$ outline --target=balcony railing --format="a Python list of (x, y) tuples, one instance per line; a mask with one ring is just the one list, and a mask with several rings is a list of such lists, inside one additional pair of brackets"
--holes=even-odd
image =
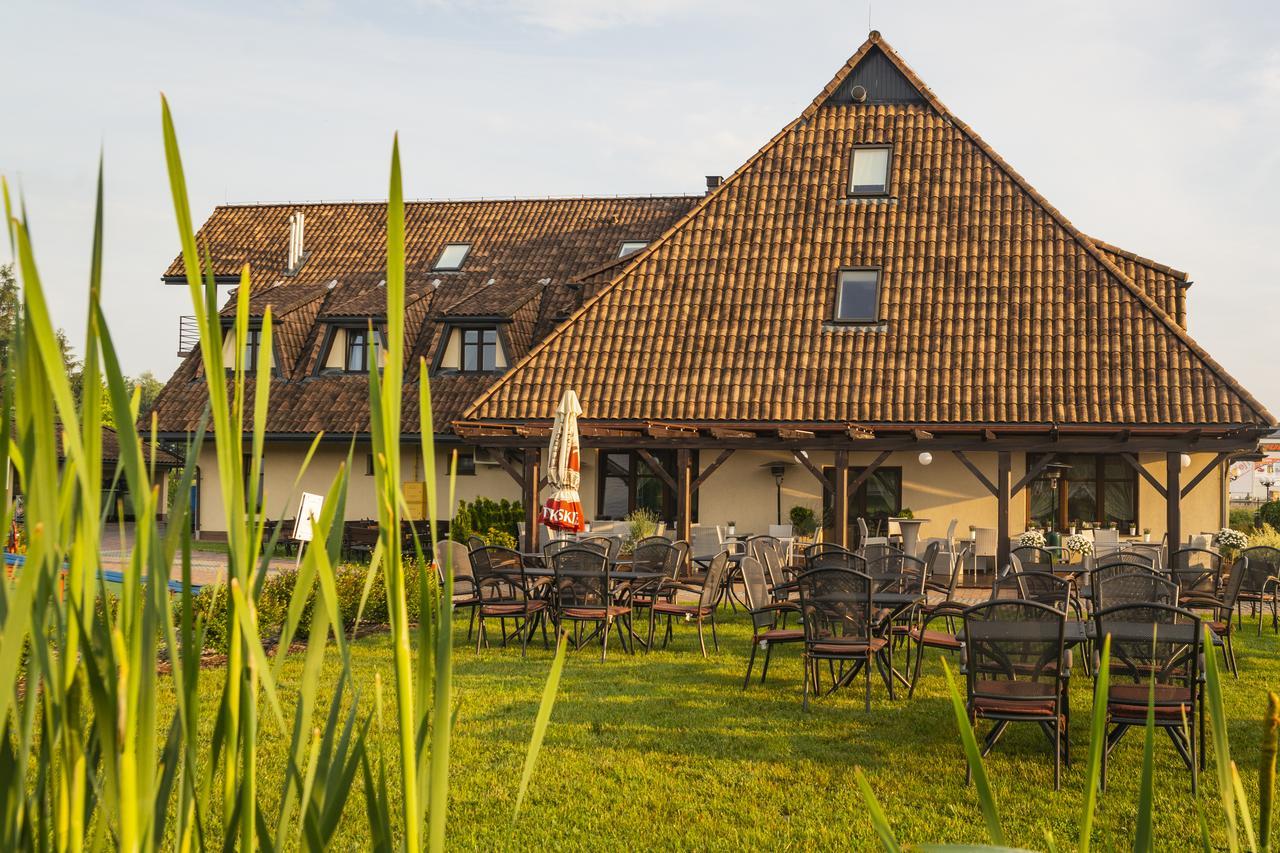
[(179, 318), (178, 349), (177, 356), (184, 357), (192, 353), (199, 343), (200, 338), (198, 325), (195, 316), (189, 315), (184, 315)]

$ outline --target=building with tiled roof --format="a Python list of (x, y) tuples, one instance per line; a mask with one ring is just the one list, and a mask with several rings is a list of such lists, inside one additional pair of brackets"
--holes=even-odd
[[(1226, 514), (1226, 466), (1235, 455), (1252, 452), (1276, 420), (1186, 333), (1186, 273), (1081, 233), (934, 94), (875, 32), (799, 115), (705, 197), (653, 200), (644, 227), (612, 223), (608, 240), (566, 252), (560, 228), (578, 220), (569, 215), (520, 240), (521, 264), (505, 263), (483, 242), (515, 239), (516, 223), (488, 216), (483, 239), (453, 224), (416, 241), (410, 212), (409, 331), (431, 363), (438, 424), (512, 475), (483, 484), (536, 505), (540, 445), (563, 390), (577, 390), (583, 406), (583, 504), (589, 518), (609, 519), (650, 507), (686, 536), (694, 523), (726, 523), (761, 533), (796, 504), (825, 517), (828, 537), (847, 542), (856, 516), (883, 522), (910, 507), (928, 535), (943, 535), (950, 520), (998, 530), (1002, 558), (1011, 532), (1034, 522), (1060, 529), (1111, 524), (1139, 536), (1216, 529)], [(379, 273), (351, 260), (382, 238), (381, 208), (296, 207), (219, 209), (205, 226), (219, 276), (253, 260), (256, 280), (289, 293), (294, 343), (281, 345), (281, 389), (273, 392), (273, 422), (305, 436), (325, 428), (347, 438), (368, 429), (357, 391), (340, 392), (326, 370), (326, 308), (350, 288), (353, 319), (376, 317)], [(486, 259), (446, 291), (431, 268), (448, 242), (467, 242)], [(294, 210), (306, 210), (308, 256), (295, 277), (284, 279), (282, 234)], [(163, 430), (189, 431), (199, 413), (199, 392), (183, 407), (161, 398)], [(448, 338), (473, 319), (497, 325), (493, 353), (484, 334)], [(343, 222), (318, 240), (313, 229), (327, 216)], [(291, 294), (305, 282), (317, 290), (312, 303)], [(481, 380), (463, 368), (467, 360), (490, 368)]]

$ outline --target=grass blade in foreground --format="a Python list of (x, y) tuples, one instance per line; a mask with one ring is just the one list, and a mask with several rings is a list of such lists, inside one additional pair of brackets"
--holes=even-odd
[(959, 694), (950, 668), (944, 658), (942, 662), (953, 709), (966, 755), (987, 826), (991, 844), (1003, 846), (1007, 843), (999, 821), (997, 806), (981, 758), (980, 752), (973, 729), (968, 718), (963, 698)]
[(1267, 709), (1263, 722), (1263, 731), (1259, 785), (1259, 844), (1263, 851), (1271, 851), (1271, 830), (1277, 758), (1277, 733), (1280, 726), (1280, 696), (1273, 692), (1269, 692)]
[(1096, 669), (1097, 675), (1095, 685), (1088, 763), (1086, 773), (1086, 790), (1084, 796), (1084, 807), (1080, 821), (1079, 853), (1089, 853), (1093, 823), (1100, 784), (1100, 774), (1102, 751), (1105, 747), (1105, 726), (1107, 698), (1109, 689), (1111, 636), (1103, 639), (1102, 649)]
[(513, 820), (518, 817), (543, 742), (555, 701), (559, 683), (566, 656), (567, 640), (567, 632), (562, 632), (558, 642), (556, 654), (543, 693), (533, 732), (527, 752), (514, 811)]
[(865, 802), (872, 821), (873, 826), (879, 837), (886, 853), (898, 853), (901, 849), (892, 832), (882, 808), (875, 796), (860, 767), (855, 767), (855, 778)]

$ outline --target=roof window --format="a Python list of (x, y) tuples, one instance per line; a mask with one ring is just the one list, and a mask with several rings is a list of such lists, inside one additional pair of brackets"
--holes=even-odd
[(882, 195), (887, 193), (889, 188), (889, 168), (892, 150), (890, 146), (861, 146), (854, 148), (851, 158), (850, 181), (849, 191), (851, 195)]
[(436, 271), (456, 271), (461, 269), (471, 247), (468, 243), (450, 243), (445, 245), (433, 268)]
[(623, 257), (639, 251), (648, 245), (648, 241), (624, 241), (621, 245), (618, 257)]
[(836, 321), (846, 323), (876, 323), (879, 319), (880, 270), (876, 269), (852, 269), (839, 272)]

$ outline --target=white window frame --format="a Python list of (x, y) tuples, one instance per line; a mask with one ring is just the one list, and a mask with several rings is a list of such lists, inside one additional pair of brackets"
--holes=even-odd
[[(442, 248), (432, 271), (444, 272), (461, 270), (470, 252), (471, 244), (455, 242), (445, 244)], [(446, 264), (446, 256), (453, 250), (458, 250), (462, 252), (456, 263)]]
[[(849, 159), (848, 195), (853, 196), (883, 196), (888, 195), (890, 191), (893, 160), (893, 146), (888, 144), (865, 144), (855, 146), (852, 150)], [(860, 152), (867, 151), (885, 151), (883, 183), (879, 185), (864, 184), (862, 190), (854, 183), (856, 171), (856, 161)]]

